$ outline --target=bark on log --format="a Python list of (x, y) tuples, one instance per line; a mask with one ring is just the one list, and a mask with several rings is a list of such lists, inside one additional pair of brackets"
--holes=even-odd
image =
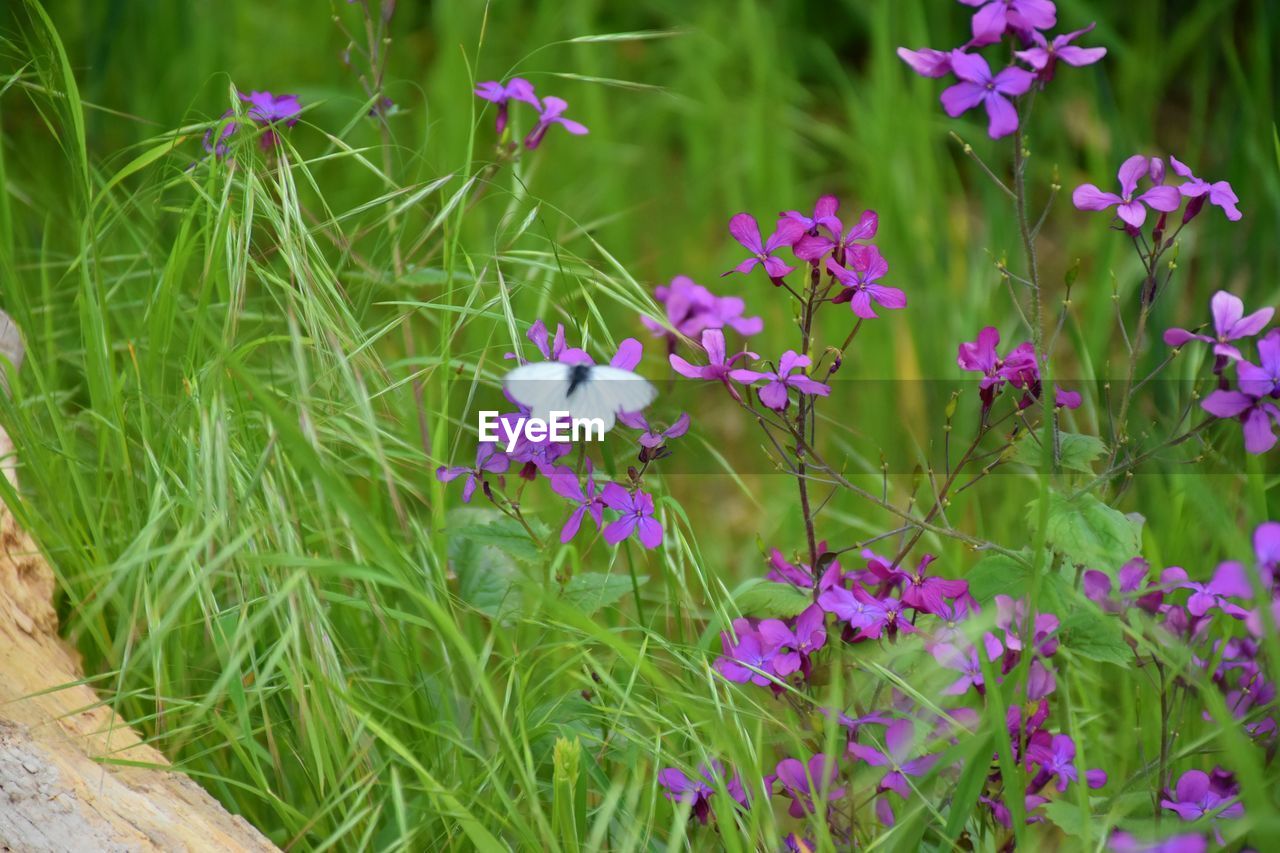
[[(190, 778), (169, 769), (166, 759), (117, 718), (90, 686), (74, 683), (84, 678), (75, 654), (61, 639), (53, 606), (54, 574), (27, 534), (19, 528), (9, 510), (0, 503), (0, 851), (100, 851), (166, 850), (269, 851), (277, 849), (243, 818), (232, 815)], [(0, 352), (17, 367), (21, 361), (21, 343), (7, 316), (0, 312)], [(0, 456), (4, 475), (13, 479), (13, 449), (8, 437), (0, 428)], [(106, 758), (155, 766), (124, 766), (95, 760)]]

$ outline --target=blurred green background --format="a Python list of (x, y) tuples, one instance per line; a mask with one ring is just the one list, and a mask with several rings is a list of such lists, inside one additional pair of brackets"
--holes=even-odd
[[(69, 102), (49, 93), (57, 66), (17, 1), (0, 17), (0, 102), (6, 199), (0, 293), (27, 333), (34, 374), (8, 421), (23, 448), (29, 520), (64, 581), (63, 612), (92, 672), (114, 673), (118, 707), (218, 794), (284, 844), (456, 843), (457, 814), (471, 809), (524, 842), (555, 837), (540, 818), (512, 831), (510, 814), (537, 814), (549, 786), (546, 737), (559, 709), (614, 659), (628, 662), (652, 691), (665, 684), (618, 639), (642, 627), (701, 660), (711, 641), (703, 632), (724, 588), (761, 573), (755, 533), (789, 552), (802, 543), (790, 488), (673, 482), (698, 540), (647, 566), (649, 612), (616, 616), (607, 639), (572, 621), (532, 619), (508, 635), (460, 604), (422, 592), (424, 576), (445, 588), (450, 543), (429, 530), (457, 500), (430, 480), (435, 465), (468, 461), (470, 438), (455, 427), (477, 386), (534, 317), (567, 323), (597, 351), (642, 329), (634, 317), (645, 291), (683, 273), (721, 293), (739, 293), (768, 326), (752, 347), (770, 354), (795, 345), (788, 306), (760, 276), (717, 278), (741, 257), (724, 228), (732, 213), (808, 209), (822, 192), (880, 213), (879, 245), (911, 306), (864, 327), (847, 370), (855, 377), (956, 380), (955, 347), (989, 323), (1017, 336), (997, 259), (1019, 257), (1013, 210), (947, 134), (956, 131), (1001, 175), (1009, 169), (1008, 143), (989, 140), (978, 112), (951, 121), (937, 103), (945, 82), (915, 77), (894, 54), (897, 46), (951, 48), (968, 37), (968, 7), (926, 0), (807, 2), (399, 2), (384, 44), (391, 147), (384, 153), (345, 31), (364, 39), (359, 6), (333, 1), (48, 0), (84, 105), (85, 174), (78, 173)], [(1210, 209), (1184, 238), (1174, 290), (1157, 305), (1152, 328), (1203, 323), (1210, 293), (1227, 287), (1257, 307), (1280, 298), (1280, 154), (1275, 115), (1280, 8), (1268, 0), (1089, 2), (1058, 2), (1059, 31), (1098, 22), (1083, 44), (1107, 46), (1107, 58), (1089, 69), (1060, 68), (1028, 127), (1033, 210), (1061, 186), (1043, 233), (1040, 259), (1054, 313), (1068, 268), (1081, 264), (1058, 372), (1083, 381), (1123, 375), (1116, 298), (1132, 318), (1141, 271), (1128, 243), (1098, 216), (1073, 210), (1069, 190), (1085, 180), (1107, 188), (1129, 154), (1176, 155), (1205, 177), (1232, 181), (1246, 218), (1234, 225)], [(1263, 480), (1225, 477), (1188, 483), (1158, 477), (1130, 501), (1148, 516), (1148, 547), (1157, 555), (1239, 551), (1249, 535), (1238, 506), (1255, 522), (1268, 512)], [(305, 164), (292, 208), (269, 169), (239, 173), (232, 189), (202, 155), (202, 126), (228, 108), (230, 86), (299, 94), (307, 112), (287, 138)], [(471, 95), (472, 83), (519, 74), (566, 100), (590, 136), (552, 135), (518, 170), (494, 169), (493, 114)], [(900, 472), (936, 451), (939, 401), (903, 386), (870, 404), (831, 413), (848, 430), (859, 415), (900, 431), (897, 444), (880, 448)], [(1025, 533), (1021, 499), (998, 494), (953, 519), (1015, 546)], [(709, 413), (701, 441), (738, 460), (758, 454), (758, 437)], [(631, 761), (668, 762), (653, 746), (682, 725), (674, 712), (662, 738), (635, 721), (636, 755), (594, 768), (600, 790)], [(852, 540), (883, 528), (853, 503), (833, 503), (827, 536)], [(404, 270), (396, 272), (385, 210), (448, 174), (451, 180), (395, 213)], [(617, 807), (643, 827), (656, 799), (628, 786)], [(424, 376), (430, 453), (418, 441), (412, 379)], [(659, 713), (619, 687), (614, 724)], [(554, 567), (604, 568), (599, 550), (556, 554)], [(275, 682), (231, 675), (284, 661), (294, 672)], [(1080, 431), (1106, 433), (1094, 398), (1077, 415)], [(849, 315), (832, 311), (819, 339), (838, 344)], [(434, 798), (483, 776), (458, 806)], [(973, 556), (937, 542), (958, 575)], [(454, 205), (469, 175), (493, 185)], [(643, 557), (628, 554), (613, 571), (634, 576)], [(409, 314), (413, 352), (391, 327)], [(874, 473), (879, 460), (865, 447), (855, 467)], [(174, 128), (187, 128), (173, 153), (159, 150)], [(248, 745), (227, 755), (217, 745), (240, 734)], [(711, 713), (701, 695), (683, 719)], [(1150, 412), (1178, 406), (1174, 388)], [(525, 662), (546, 653), (550, 676)], [(614, 277), (605, 288), (581, 263)], [(664, 370), (655, 346), (645, 369)]]

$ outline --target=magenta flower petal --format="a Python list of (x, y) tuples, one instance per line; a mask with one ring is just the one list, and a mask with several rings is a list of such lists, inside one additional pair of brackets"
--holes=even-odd
[(984, 85), (979, 83), (962, 81), (947, 88), (941, 94), (940, 99), (944, 109), (950, 117), (955, 118), (982, 103), (987, 95), (987, 90)]
[(759, 391), (759, 397), (763, 405), (776, 411), (780, 411), (786, 408), (788, 401), (787, 386), (778, 380), (769, 383)]
[(1117, 216), (1122, 220), (1135, 228), (1141, 227), (1146, 218), (1147, 210), (1140, 200), (1120, 204), (1117, 208)]
[(1239, 391), (1225, 390), (1215, 390), (1204, 399), (1201, 406), (1204, 410), (1220, 418), (1228, 418), (1238, 416), (1252, 407), (1254, 402), (1253, 398)]
[(1077, 209), (1092, 211), (1102, 210), (1122, 203), (1123, 199), (1117, 194), (1103, 191), (1093, 184), (1086, 183), (1077, 187), (1073, 192), (1072, 197), (1073, 204)]
[(935, 78), (945, 76), (951, 72), (951, 62), (949, 53), (928, 48), (922, 48), (918, 50), (910, 50), (904, 47), (898, 47), (897, 52), (898, 56), (914, 71), (922, 76)]
[(1117, 173), (1121, 188), (1121, 195), (1126, 199), (1131, 198), (1137, 186), (1138, 181), (1147, 176), (1150, 170), (1150, 159), (1140, 154), (1129, 157), (1123, 162)]
[(747, 213), (739, 213), (732, 217), (729, 223), (729, 231), (736, 241), (749, 251), (753, 253), (763, 253), (763, 244), (761, 240), (758, 223), (754, 216)]
[(1157, 186), (1149, 189), (1136, 199), (1156, 210), (1164, 212), (1169, 212), (1177, 209), (1181, 203), (1181, 195), (1175, 187)]
[(984, 99), (989, 119), (988, 135), (994, 139), (1002, 138), (1016, 131), (1018, 127), (1018, 117), (1016, 109), (1010, 101), (998, 94), (991, 93)]
[(1243, 425), (1244, 441), (1246, 451), (1255, 455), (1269, 452), (1275, 445), (1277, 440), (1273, 430), (1273, 418), (1264, 408), (1259, 406), (1251, 409), (1246, 415)]

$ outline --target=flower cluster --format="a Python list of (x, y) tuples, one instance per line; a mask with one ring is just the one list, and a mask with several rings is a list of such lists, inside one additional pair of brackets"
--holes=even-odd
[[(1227, 181), (1210, 183), (1194, 175), (1190, 168), (1173, 157), (1169, 157), (1173, 172), (1185, 180), (1176, 187), (1167, 185), (1168, 170), (1160, 158), (1135, 154), (1124, 161), (1117, 174), (1120, 193), (1104, 191), (1091, 183), (1081, 184), (1072, 193), (1073, 204), (1080, 210), (1097, 211), (1116, 208), (1116, 216), (1130, 234), (1138, 235), (1147, 218), (1149, 208), (1160, 213), (1155, 230), (1157, 234), (1164, 235), (1168, 215), (1180, 207), (1184, 199), (1189, 200), (1182, 217), (1183, 226), (1196, 217), (1207, 202), (1221, 208), (1229, 220), (1236, 221), (1243, 217), (1237, 206), (1238, 199)], [(1145, 180), (1151, 184), (1139, 193), (1140, 185)]]
[[(259, 143), (263, 151), (273, 151), (280, 141), (276, 131), (281, 127), (292, 127), (296, 125), (302, 108), (298, 96), (290, 94), (275, 95), (268, 91), (253, 91), (248, 94), (239, 93), (240, 100), (248, 105), (245, 115), (252, 123), (263, 130), (259, 138)], [(226, 121), (236, 115), (235, 110), (229, 109), (221, 117), (221, 129), (217, 131), (215, 140), (215, 128), (207, 131), (203, 140), (204, 149), (218, 158), (225, 157), (229, 150), (229, 140), (239, 130), (239, 121)]]
[(669, 285), (656, 287), (654, 295), (657, 301), (665, 307), (666, 324), (647, 316), (641, 316), (641, 322), (656, 336), (666, 339), (673, 351), (680, 335), (697, 340), (704, 331), (730, 329), (747, 338), (763, 331), (763, 321), (759, 316), (745, 317), (745, 302), (737, 296), (718, 296), (686, 276), (675, 276)]
[[(933, 555), (924, 555), (913, 570), (903, 570), (867, 551), (865, 569), (847, 572), (822, 543), (824, 567), (819, 574), (803, 563), (791, 563), (775, 548), (770, 554), (767, 581), (810, 590), (817, 600), (794, 618), (738, 619), (721, 638), (723, 653), (714, 668), (730, 682), (767, 686), (778, 696), (789, 686), (802, 691), (811, 682), (820, 652), (833, 643), (850, 651), (867, 642), (897, 643), (903, 636), (920, 643), (944, 669), (954, 670), (959, 676), (941, 692), (945, 696), (973, 695), (981, 702), (986, 692), (985, 669), (1002, 679), (1017, 671), (1025, 655), (1029, 655), (1027, 699), (1038, 704), (1025, 718), (1017, 707), (1010, 709), (1008, 723), (1018, 757), (1030, 773), (1028, 812), (1049, 800), (1039, 793), (1051, 783), (1060, 794), (1081, 780), (1095, 789), (1105, 783), (1106, 773), (1095, 768), (1082, 772), (1076, 765), (1074, 740), (1045, 726), (1050, 712), (1048, 698), (1057, 688), (1051, 660), (1059, 646), (1057, 615), (1040, 612), (1028, 626), (1026, 602), (996, 595), (993, 630), (968, 629), (983, 623), (982, 609), (969, 593), (967, 581), (932, 574)], [(808, 779), (828, 787), (828, 800), (838, 799), (846, 789), (836, 785), (835, 769), (843, 760), (847, 774), (855, 764), (875, 768), (876, 815), (887, 826), (896, 821), (891, 794), (906, 801), (912, 794), (908, 778), (930, 773), (942, 757), (937, 750), (976, 720), (971, 707), (956, 707), (940, 718), (899, 695), (889, 708), (854, 718), (840, 711), (835, 715), (848, 734), (844, 756), (821, 756), (817, 771), (810, 760)], [(779, 792), (790, 799), (793, 817), (812, 812), (812, 800), (798, 783), (805, 765), (788, 758), (789, 765), (763, 781), (763, 789), (772, 795), (775, 780), (788, 780)], [(1009, 826), (1009, 811), (998, 795), (999, 772), (994, 770), (985, 802), (995, 820)], [(865, 732), (874, 725), (884, 727), (879, 738), (867, 739)]]
[[(943, 91), (940, 101), (948, 115), (954, 118), (979, 106), (984, 107), (988, 117), (988, 134), (994, 139), (1009, 135), (1019, 128), (1019, 113), (1015, 101), (1038, 84), (1043, 85), (1052, 80), (1059, 62), (1076, 67), (1097, 63), (1106, 53), (1105, 47), (1087, 48), (1076, 46), (1073, 42), (1093, 29), (1094, 25), (1050, 38), (1043, 33), (1057, 24), (1056, 7), (1050, 0), (959, 0), (967, 5), (979, 7), (972, 19), (972, 39), (966, 44), (950, 51), (898, 48), (898, 55), (917, 73), (927, 77), (955, 76), (957, 82)], [(986, 57), (970, 51), (997, 43), (1006, 38), (1022, 48), (1013, 51), (1013, 58), (1029, 67), (1023, 68), (1013, 62), (994, 73)]]
[(505, 83), (490, 81), (479, 83), (474, 91), (477, 97), (496, 105), (497, 111), (495, 131), (501, 138), (508, 125), (510, 103), (521, 102), (533, 107), (537, 114), (537, 121), (525, 138), (523, 143), (526, 149), (533, 150), (539, 146), (552, 125), (559, 125), (572, 135), (584, 135), (588, 133), (586, 126), (563, 115), (568, 106), (567, 102), (556, 96), (537, 96), (533, 85), (526, 79), (515, 77)]
[[(715, 817), (712, 801), (719, 790), (733, 809), (748, 809), (748, 792), (783, 798), (791, 817), (826, 819), (835, 838), (843, 831), (838, 818), (861, 776), (867, 775), (880, 823), (894, 825), (896, 802), (910, 800), (929, 776), (948, 778), (962, 768), (941, 766), (947, 748), (976, 729), (992, 677), (998, 682), (1026, 671), (1025, 704), (1009, 706), (1004, 715), (1014, 759), (1028, 773), (1022, 810), (1028, 823), (1044, 821), (1042, 806), (1080, 784), (1096, 790), (1108, 784), (1106, 770), (1080, 766), (1076, 740), (1051, 726), (1061, 622), (1053, 612), (1029, 613), (1026, 601), (996, 594), (989, 614), (970, 595), (967, 581), (933, 574), (934, 557), (927, 555), (909, 572), (865, 550), (865, 569), (848, 572), (822, 542), (820, 569), (787, 559), (777, 548), (769, 551), (767, 581), (811, 593), (816, 601), (792, 618), (737, 619), (721, 637), (723, 652), (714, 669), (729, 682), (767, 687), (775, 695), (809, 692), (822, 666), (839, 665), (833, 655), (856, 653), (862, 643), (919, 644), (953, 680), (939, 695), (975, 701), (936, 712), (895, 691), (885, 707), (855, 717), (837, 709), (822, 710), (845, 730), (844, 753), (785, 758), (755, 786), (727, 773), (718, 762), (702, 766), (694, 778), (669, 768), (658, 776), (670, 799), (691, 805), (691, 814), (704, 824)], [(1133, 632), (1150, 632), (1154, 644), (1184, 643), (1250, 738), (1269, 744), (1276, 740), (1276, 690), (1267, 679), (1257, 639), (1208, 640), (1208, 625), (1217, 614), (1246, 625), (1253, 638), (1261, 637), (1262, 607), (1280, 618), (1280, 522), (1267, 522), (1255, 531), (1255, 563), (1263, 595), (1257, 596), (1242, 562), (1222, 562), (1207, 583), (1190, 580), (1185, 570), (1173, 566), (1151, 579), (1148, 562), (1136, 557), (1119, 570), (1115, 581), (1106, 571), (1086, 570), (1082, 592), (1103, 612), (1126, 622)], [(1242, 816), (1238, 784), (1230, 772), (1219, 767), (1211, 773), (1188, 768), (1162, 794), (1160, 807), (1187, 822), (1210, 818), (1219, 843), (1224, 842), (1217, 824)], [(1005, 799), (998, 756), (994, 756), (979, 800), (995, 824), (1010, 829), (1014, 817)], [(1129, 832), (1115, 830), (1112, 849), (1150, 849)], [(1203, 837), (1189, 833), (1174, 849), (1203, 849)], [(790, 842), (795, 850), (810, 842), (797, 836)]]
[[(1274, 315), (1273, 307), (1265, 307), (1246, 315), (1241, 298), (1224, 291), (1218, 291), (1211, 300), (1213, 335), (1176, 328), (1167, 329), (1163, 337), (1167, 345), (1177, 348), (1194, 341), (1212, 345), (1213, 367), (1219, 386), (1202, 401), (1202, 409), (1217, 418), (1238, 420), (1242, 424), (1245, 448), (1249, 453), (1260, 454), (1272, 450), (1277, 440), (1274, 430), (1280, 423), (1280, 330), (1275, 327), (1256, 341), (1256, 361), (1247, 360), (1237, 343), (1260, 335)], [(1234, 366), (1236, 383), (1233, 388), (1228, 372)]]

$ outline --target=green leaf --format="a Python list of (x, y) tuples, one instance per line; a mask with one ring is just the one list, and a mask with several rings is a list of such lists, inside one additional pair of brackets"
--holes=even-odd
[[(1140, 553), (1141, 516), (1128, 516), (1105, 504), (1092, 495), (1084, 494), (1070, 498), (1055, 492), (1049, 495), (1050, 502), (1046, 534), (1048, 545), (1074, 564), (1114, 574), (1122, 564)], [(1037, 500), (1028, 504), (1028, 517), (1033, 520), (1037, 517)]]
[(733, 598), (742, 614), (764, 618), (787, 618), (797, 615), (814, 602), (811, 591), (805, 590), (786, 583), (779, 583), (762, 579), (754, 579), (742, 585), (734, 592)]
[[(588, 615), (617, 602), (633, 590), (631, 577), (589, 572), (574, 575), (565, 586), (561, 598), (563, 602)], [(648, 576), (638, 576), (636, 580), (637, 586), (648, 581)]]
[[(1094, 473), (1092, 463), (1107, 452), (1107, 446), (1102, 440), (1094, 436), (1072, 433), (1059, 433), (1060, 462), (1063, 468), (1090, 474)], [(1009, 459), (1014, 462), (1039, 467), (1042, 462), (1041, 447), (1038, 434), (1028, 433), (1015, 444)]]
[(487, 524), (477, 524), (451, 528), (446, 531), (451, 541), (458, 539), (467, 540), (477, 544), (491, 546), (516, 559), (528, 563), (535, 563), (540, 558), (540, 551), (519, 523), (511, 519), (504, 517)]
[[(485, 536), (493, 533), (506, 519), (493, 510), (470, 508), (460, 508), (449, 512), (448, 519), (451, 524), (448, 551), (450, 568), (457, 577), (459, 598), (471, 607), (500, 622), (509, 623), (523, 609), (523, 599), (519, 586), (523, 575), (510, 554), (496, 545), (484, 541)], [(479, 536), (469, 535), (468, 531), (481, 531)]]
[(1118, 620), (1088, 603), (1078, 608), (1065, 619), (1060, 628), (1061, 643), (1073, 653), (1091, 660), (1123, 666), (1130, 666), (1133, 662), (1133, 653), (1126, 641)]
[(1067, 835), (1076, 838), (1084, 838), (1086, 834), (1085, 829), (1088, 824), (1093, 824), (1093, 831), (1089, 834), (1094, 838), (1100, 837), (1106, 830), (1092, 815), (1083, 814), (1079, 801), (1071, 799), (1057, 799), (1043, 805), (1042, 809), (1047, 818)]
[[(969, 593), (982, 604), (989, 604), (998, 593), (1016, 598), (1028, 594), (1030, 590), (1031, 568), (1002, 554), (994, 554), (984, 558), (974, 565), (964, 576), (969, 585)], [(1043, 575), (1041, 586), (1041, 607), (1058, 609), (1063, 601), (1068, 600), (1069, 588), (1064, 578), (1057, 573)]]

